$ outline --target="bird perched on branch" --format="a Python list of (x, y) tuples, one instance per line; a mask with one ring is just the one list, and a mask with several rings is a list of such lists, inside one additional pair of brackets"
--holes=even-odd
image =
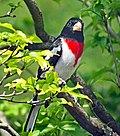
[[(53, 56), (46, 56), (45, 59), (49, 61), (50, 65), (52, 65), (57, 73), (58, 73), (59, 77), (66, 81), (67, 80), (69, 79), (74, 72), (78, 65), (82, 55), (84, 46), (84, 40), (83, 29), (84, 25), (82, 20), (78, 18), (71, 18), (66, 24), (63, 29), (60, 35), (56, 38), (51, 47), (52, 47), (51, 52), (52, 50)], [(32, 105), (27, 121), (25, 125), (25, 131), (28, 132), (32, 132), (34, 129), (37, 117), (39, 112), (40, 106), (41, 105)], [(38, 76), (37, 74), (38, 79), (41, 79), (42, 75), (43, 76), (46, 71), (47, 70), (42, 70), (40, 66), (38, 70)], [(38, 95), (36, 94), (33, 99), (33, 101), (36, 101)], [(56, 55), (57, 54), (59, 55)]]

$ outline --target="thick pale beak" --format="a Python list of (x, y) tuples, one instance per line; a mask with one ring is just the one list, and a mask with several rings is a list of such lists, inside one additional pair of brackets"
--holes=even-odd
[(82, 29), (82, 24), (79, 22), (77, 22), (73, 27), (73, 31), (81, 31)]

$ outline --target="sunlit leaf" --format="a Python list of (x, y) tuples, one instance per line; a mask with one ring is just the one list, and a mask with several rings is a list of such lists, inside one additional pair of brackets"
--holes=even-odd
[(62, 128), (62, 129), (66, 130), (70, 130), (75, 131), (75, 127), (74, 129), (73, 125), (69, 124), (65, 124), (67, 125), (63, 125)]
[(11, 30), (15, 32), (16, 31), (11, 24), (7, 23), (0, 23), (0, 27), (3, 27)]
[(86, 95), (78, 93), (76, 93), (72, 91), (70, 92), (69, 92), (72, 96), (77, 97), (82, 99), (86, 99), (90, 101), (91, 102), (93, 101)]
[(82, 89), (83, 88), (78, 82), (77, 85), (74, 87), (70, 87), (66, 86), (62, 88), (62, 91), (65, 92), (70, 92), (77, 89)]
[(27, 135), (29, 136), (39, 136), (40, 132), (39, 130), (35, 130), (37, 131), (31, 132)]
[(51, 126), (53, 125), (51, 124), (47, 126), (44, 130), (40, 132), (40, 134), (44, 134), (44, 135), (49, 132), (54, 130), (56, 127), (55, 126)]

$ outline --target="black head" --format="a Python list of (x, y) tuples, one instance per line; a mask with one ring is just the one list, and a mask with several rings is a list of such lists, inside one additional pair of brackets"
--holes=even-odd
[(64, 27), (61, 33), (61, 37), (62, 36), (65, 38), (76, 40), (82, 42), (84, 41), (83, 30), (84, 24), (82, 20), (78, 18), (73, 18), (69, 19), (69, 20)]

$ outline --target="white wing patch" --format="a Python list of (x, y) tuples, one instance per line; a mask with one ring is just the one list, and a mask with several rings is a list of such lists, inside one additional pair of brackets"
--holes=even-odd
[(49, 60), (52, 56), (53, 58), (53, 55), (57, 55), (58, 54), (56, 53), (61, 51), (61, 47), (59, 46), (55, 47), (50, 51), (54, 54), (51, 56), (47, 55), (45, 58), (45, 60)]

